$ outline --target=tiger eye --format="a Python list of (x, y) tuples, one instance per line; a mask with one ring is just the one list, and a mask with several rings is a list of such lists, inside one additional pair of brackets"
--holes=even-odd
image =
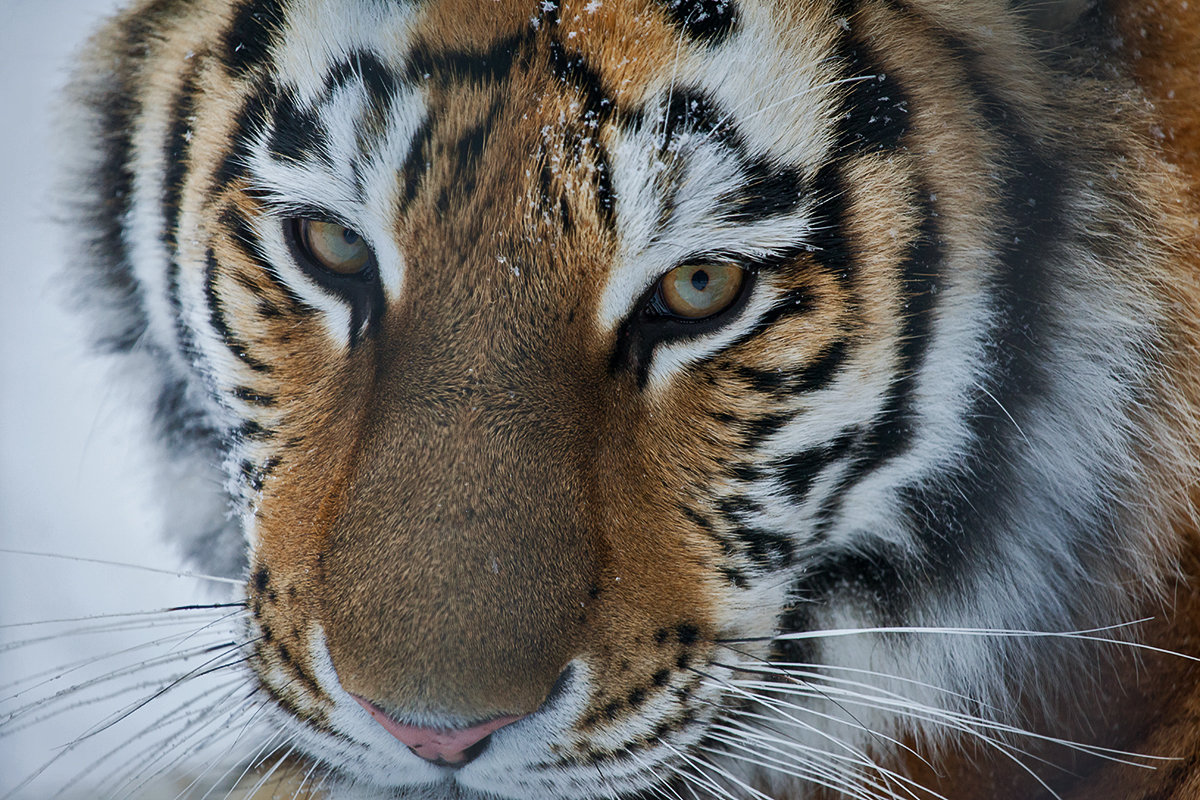
[(728, 308), (737, 298), (745, 276), (745, 271), (736, 265), (725, 263), (698, 263), (683, 265), (672, 270), (660, 279), (660, 290), (663, 303), (671, 313), (686, 319), (701, 319), (712, 316)]
[(342, 275), (351, 275), (361, 272), (370, 262), (371, 250), (359, 234), (352, 230), (336, 223), (301, 218), (298, 225), (300, 242), (306, 252), (316, 264), (331, 272)]

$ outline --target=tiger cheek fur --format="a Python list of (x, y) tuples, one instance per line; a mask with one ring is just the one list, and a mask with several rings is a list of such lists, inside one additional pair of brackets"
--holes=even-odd
[[(115, 349), (146, 353), (160, 374), (159, 424), (169, 457), (225, 491), (219, 509), (177, 521), (188, 552), (245, 576), (248, 662), (289, 743), (329, 779), (333, 796), (538, 800), (613, 797), (924, 797), (907, 773), (976, 774), (981, 798), (1008, 786), (964, 754), (976, 744), (1018, 764), (1018, 797), (1050, 789), (1021, 758), (1055, 760), (1053, 735), (1105, 728), (1104, 703), (1041, 685), (1044, 675), (1085, 663), (1101, 627), (1134, 618), (1186, 568), (1188, 485), (1196, 478), (1199, 389), (1186, 356), (1195, 344), (1184, 182), (1145, 135), (1150, 113), (1127, 77), (1094, 63), (1110, 30), (1080, 4), (1064, 3), (1063, 15), (989, 2), (756, 2), (660, 0), (377, 2), (373, 0), (143, 0), (101, 35), (80, 92), (99, 131), (86, 245), (97, 256)], [(1060, 705), (1071, 709), (1043, 735), (1019, 724)]]

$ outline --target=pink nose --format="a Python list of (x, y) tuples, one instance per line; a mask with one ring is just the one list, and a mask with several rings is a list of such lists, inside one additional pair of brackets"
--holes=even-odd
[(467, 728), (445, 730), (402, 724), (394, 720), (371, 702), (352, 694), (353, 698), (379, 723), (413, 752), (426, 760), (452, 765), (459, 765), (469, 761), (471, 756), (467, 751), (495, 731), (528, 715), (506, 716), (498, 717)]

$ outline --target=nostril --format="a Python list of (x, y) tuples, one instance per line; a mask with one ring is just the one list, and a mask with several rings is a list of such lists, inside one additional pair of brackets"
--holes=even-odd
[(445, 730), (400, 723), (374, 704), (356, 695), (350, 695), (383, 727), (404, 744), (415, 754), (429, 761), (445, 766), (463, 766), (481, 754), (486, 747), (487, 739), (493, 732), (526, 716), (522, 715), (496, 717), (466, 728)]

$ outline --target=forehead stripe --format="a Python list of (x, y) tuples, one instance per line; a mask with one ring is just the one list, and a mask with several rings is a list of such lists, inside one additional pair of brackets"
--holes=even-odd
[(409, 57), (404, 77), (407, 82), (417, 86), (429, 80), (441, 87), (457, 83), (492, 84), (503, 82), (511, 71), (517, 59), (528, 53), (532, 38), (532, 29), (494, 42), (488, 49), (479, 52), (461, 51), (443, 51), (424, 42), (415, 45)]
[(224, 62), (235, 77), (247, 77), (266, 62), (272, 48), (283, 30), (285, 0), (245, 0), (238, 9), (224, 37)]
[(378, 56), (367, 50), (357, 50), (349, 56), (333, 66), (326, 75), (324, 93), (327, 98), (352, 81), (358, 81), (365, 87), (371, 99), (373, 107), (380, 112), (385, 112), (390, 103), (400, 92), (403, 83), (399, 75), (385, 64)]
[(658, 0), (657, 4), (666, 14), (671, 24), (687, 37), (710, 46), (722, 45), (734, 32), (738, 19), (738, 8), (734, 0)]
[(328, 166), (332, 166), (332, 157), (327, 130), (317, 111), (299, 106), (292, 90), (282, 90), (275, 97), (274, 102), (268, 107), (272, 124), (267, 146), (271, 156), (280, 161), (302, 162), (318, 160)]

